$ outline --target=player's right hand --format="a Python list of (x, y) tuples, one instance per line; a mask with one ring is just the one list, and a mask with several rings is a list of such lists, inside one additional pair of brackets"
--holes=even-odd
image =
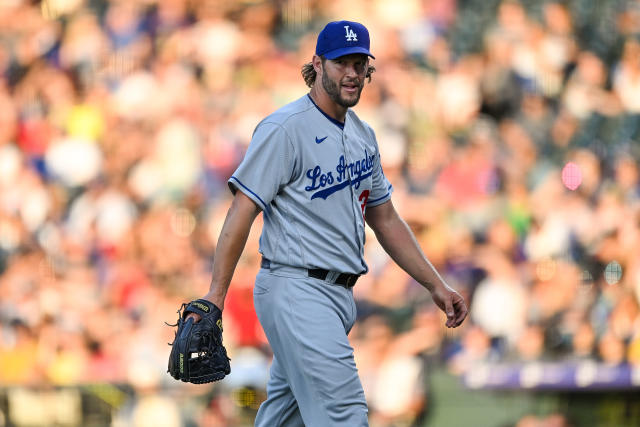
[[(222, 311), (207, 299), (197, 299), (187, 304), (183, 303), (178, 311), (179, 315), (177, 323), (169, 326), (177, 326), (176, 332), (168, 362), (168, 371), (174, 379), (197, 384), (202, 384), (220, 380), (230, 373), (229, 358), (222, 341)], [(195, 322), (192, 312), (196, 314), (199, 320)]]
[(194, 323), (197, 323), (201, 318), (202, 317), (195, 313), (189, 313), (186, 318), (186, 320), (190, 319), (194, 319)]
[[(217, 299), (213, 296), (211, 292), (209, 292), (202, 298), (211, 302), (222, 311), (224, 306), (223, 301), (217, 301)], [(202, 318), (199, 314), (191, 312), (192, 313), (189, 313), (185, 319), (186, 320), (190, 319), (190, 318), (194, 319), (194, 323), (196, 323)]]

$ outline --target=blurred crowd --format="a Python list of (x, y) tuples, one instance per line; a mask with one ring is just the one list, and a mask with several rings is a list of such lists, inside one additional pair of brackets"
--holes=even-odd
[(640, 363), (640, 1), (331, 0), (2, 0), (0, 8), (0, 385), (129, 384), (139, 391), (140, 404), (122, 406), (119, 416), (123, 425), (136, 419), (178, 420), (183, 417), (175, 399), (152, 392), (175, 388), (206, 397), (207, 405), (191, 412), (203, 426), (231, 425), (239, 407), (253, 411), (263, 397), (270, 352), (253, 310), (252, 285), (259, 266), (259, 217), (230, 287), (225, 313), (225, 341), (232, 359), (232, 376), (214, 389), (182, 386), (165, 374), (172, 328), (180, 304), (207, 292), (217, 237), (232, 197), (225, 182), (242, 158), (255, 126), (267, 114), (307, 92), (299, 68), (312, 58), (317, 32), (331, 19), (354, 19), (370, 28), (376, 70), (355, 111), (376, 130), (386, 176), (395, 185), (394, 204), (413, 229), (429, 259), (470, 304), (470, 317), (457, 331), (449, 331), (426, 291), (391, 262), (370, 233), (365, 252), (370, 271), (355, 287), (359, 319), (350, 336), (371, 412), (372, 425), (408, 425), (428, 413), (430, 367), (441, 366), (460, 376), (478, 363), (520, 361), (594, 361), (612, 365)]

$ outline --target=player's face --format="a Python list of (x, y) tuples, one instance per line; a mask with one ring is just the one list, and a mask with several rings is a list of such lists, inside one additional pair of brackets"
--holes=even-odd
[(357, 54), (343, 56), (332, 60), (326, 59), (323, 63), (322, 83), (323, 87), (333, 102), (346, 108), (351, 107), (357, 104), (364, 86), (364, 82), (369, 61), (367, 55)]

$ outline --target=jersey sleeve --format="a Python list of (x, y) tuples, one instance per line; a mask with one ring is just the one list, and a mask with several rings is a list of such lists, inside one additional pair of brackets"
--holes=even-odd
[(376, 144), (376, 153), (377, 153), (372, 173), (372, 188), (366, 206), (368, 207), (372, 207), (380, 205), (390, 200), (393, 189), (392, 185), (385, 176), (382, 168), (381, 159), (375, 135), (371, 129), (369, 128)]
[(264, 211), (269, 212), (269, 205), (284, 185), (290, 181), (295, 167), (293, 146), (284, 128), (279, 124), (267, 122), (263, 122), (256, 128), (246, 154), (241, 163), (227, 182), (232, 194), (239, 190), (254, 201)]

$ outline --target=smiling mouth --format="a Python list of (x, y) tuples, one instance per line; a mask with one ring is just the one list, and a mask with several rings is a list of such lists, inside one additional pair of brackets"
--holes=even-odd
[(356, 93), (358, 89), (358, 85), (354, 84), (342, 84), (342, 88), (349, 93)]

